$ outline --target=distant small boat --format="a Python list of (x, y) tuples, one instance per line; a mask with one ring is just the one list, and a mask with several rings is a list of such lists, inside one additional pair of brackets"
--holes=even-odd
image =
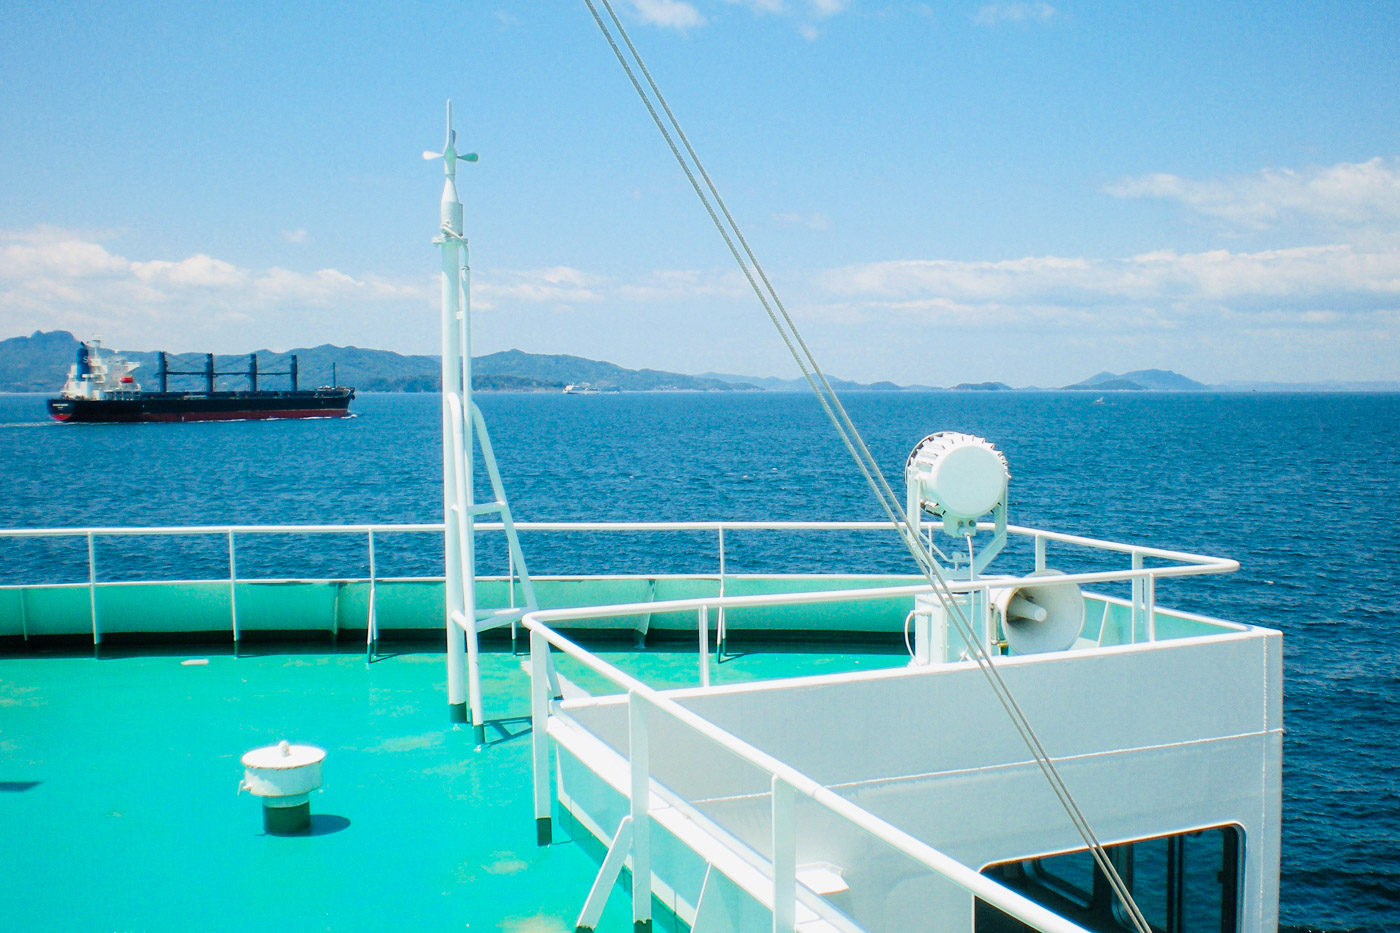
[(1099, 405), (1105, 404), (1105, 397), (1101, 396), (1094, 400), (1092, 404)]
[(566, 385), (563, 391), (564, 394), (585, 395), (594, 395), (602, 393), (600, 389), (588, 383), (571, 383)]

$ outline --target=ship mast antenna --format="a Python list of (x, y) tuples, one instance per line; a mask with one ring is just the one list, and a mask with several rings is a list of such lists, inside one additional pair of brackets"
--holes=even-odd
[[(485, 725), (479, 663), (479, 633), (510, 624), (513, 644), (517, 621), (538, 606), (484, 420), (472, 397), (469, 251), (463, 224), (463, 207), (456, 188), (457, 162), (477, 162), (477, 153), (458, 153), (450, 99), (447, 103), (445, 141), (441, 152), (423, 151), (424, 160), (443, 159), (445, 179), (440, 206), (440, 231), (433, 241), (441, 251), (442, 432), (444, 496), (445, 615), (449, 712), (452, 722), (472, 724), (476, 743), (485, 742)], [(508, 544), (510, 607), (483, 609), (477, 596), (475, 551), (476, 520), (480, 515), (493, 513), (500, 518)], [(478, 443), (493, 494), (492, 502), (477, 504), (474, 500), (474, 450)]]

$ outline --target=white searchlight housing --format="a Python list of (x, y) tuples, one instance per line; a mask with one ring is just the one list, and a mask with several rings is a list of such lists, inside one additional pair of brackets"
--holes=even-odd
[(1000, 511), (1004, 519), (1009, 472), (1005, 456), (984, 438), (953, 431), (943, 431), (925, 437), (912, 451), (906, 463), (905, 476), (910, 520), (928, 513), (941, 521), (945, 534), (958, 539), (977, 532), (977, 521), (983, 516)]
[[(946, 430), (925, 437), (911, 452), (905, 466), (907, 524), (948, 578), (961, 577), (974, 582), (1006, 543), (1009, 472), (1006, 457), (985, 438)], [(974, 589), (940, 596), (919, 594), (905, 624), (913, 623), (912, 665), (940, 665), (968, 657), (968, 638), (974, 638), (988, 654), (1004, 650), (1020, 655), (1062, 651), (1073, 646), (1083, 627), (1085, 615), (1083, 595), (1076, 583), (1060, 581), (1061, 572), (1042, 568), (1026, 577), (989, 577), (985, 589)], [(966, 541), (966, 549), (938, 545), (932, 530), (935, 524), (949, 537)], [(979, 523), (990, 515), (991, 537), (975, 546)], [(962, 617), (961, 626), (954, 626), (953, 614)]]

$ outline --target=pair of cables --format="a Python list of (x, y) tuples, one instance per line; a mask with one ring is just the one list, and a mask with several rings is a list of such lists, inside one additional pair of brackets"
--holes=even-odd
[(1109, 855), (1097, 837), (971, 623), (960, 601), (954, 596), (941, 567), (902, 514), (903, 507), (772, 284), (628, 34), (610, 0), (596, 0), (606, 13), (606, 20), (593, 0), (584, 0), (590, 13), (724, 242), (873, 494), (967, 645), (996, 696), (1138, 933), (1151, 933), (1150, 928)]

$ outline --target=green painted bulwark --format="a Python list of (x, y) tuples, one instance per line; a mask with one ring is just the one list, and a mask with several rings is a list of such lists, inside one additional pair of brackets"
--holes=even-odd
[[(86, 584), (0, 588), (0, 637), (90, 636), (94, 630), (93, 605), (96, 609), (96, 630), (102, 635), (229, 633), (231, 640), (236, 620), (240, 634), (264, 632), (365, 632), (369, 617), (370, 583), (365, 580), (293, 580), (240, 582), (232, 589), (227, 581), (99, 583), (92, 594)], [(618, 577), (544, 578), (534, 583), (541, 608), (565, 608), (719, 596), (719, 581), (712, 577)], [(836, 604), (727, 610), (726, 622), (731, 629), (792, 630), (831, 628), (853, 631), (898, 631), (910, 600), (873, 600)], [(377, 580), (375, 587), (375, 614), (380, 631), (431, 631), (442, 627), (444, 595), (441, 579)], [(908, 584), (912, 578), (888, 576), (817, 576), (777, 575), (726, 578), (726, 596), (769, 595)], [(694, 611), (584, 620), (576, 628), (694, 631), (697, 621)], [(511, 604), (506, 581), (486, 579), (478, 584), (483, 608), (500, 608)], [(717, 625), (718, 610), (710, 611), (710, 625)]]
[[(99, 583), (93, 595), (85, 584), (0, 588), (0, 639), (91, 636), (94, 630), (92, 606), (96, 607), (96, 629), (100, 635), (208, 636), (226, 632), (232, 641), (235, 609), (239, 634), (302, 632), (310, 634), (365, 633), (369, 617), (371, 584), (366, 580), (296, 580), (239, 582), (232, 594), (228, 581)], [(863, 599), (836, 603), (727, 609), (725, 619), (729, 631), (900, 633), (912, 599)], [(534, 584), (541, 608), (550, 609), (719, 597), (719, 580), (709, 576), (539, 578)], [(390, 579), (375, 583), (375, 613), (380, 632), (430, 632), (443, 628), (444, 583), (433, 579)], [(916, 578), (890, 575), (769, 575), (727, 577), (725, 596), (757, 596), (908, 585)], [(1131, 611), (1127, 605), (1088, 596), (1084, 637), (1103, 645), (1127, 644), (1132, 640)], [(696, 611), (579, 620), (567, 627), (577, 629), (695, 632)], [(1216, 633), (1219, 629), (1204, 621), (1160, 610), (1155, 614), (1158, 639), (1171, 639)], [(511, 604), (506, 581), (484, 578), (478, 588), (483, 610)], [(709, 610), (711, 631), (718, 625), (718, 609)]]

